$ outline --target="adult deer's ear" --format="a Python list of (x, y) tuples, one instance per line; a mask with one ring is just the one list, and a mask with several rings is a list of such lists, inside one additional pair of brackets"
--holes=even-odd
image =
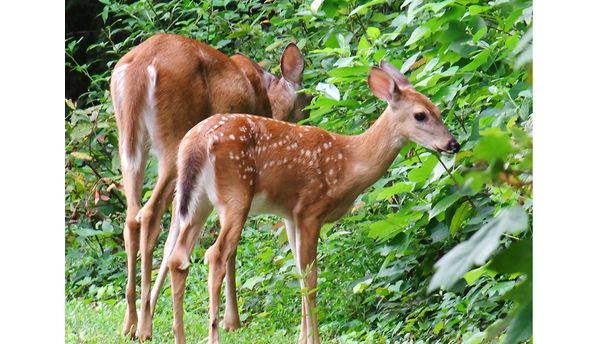
[(382, 100), (391, 101), (401, 93), (392, 77), (380, 68), (376, 67), (373, 67), (370, 72), (368, 76), (368, 84), (374, 95)]
[(283, 78), (297, 84), (301, 84), (304, 67), (304, 59), (298, 47), (293, 43), (289, 43), (286, 47), (283, 53), (281, 60), (281, 69)]
[(388, 74), (395, 82), (400, 89), (413, 88), (409, 81), (401, 72), (388, 62), (383, 59), (380, 64), (382, 70)]

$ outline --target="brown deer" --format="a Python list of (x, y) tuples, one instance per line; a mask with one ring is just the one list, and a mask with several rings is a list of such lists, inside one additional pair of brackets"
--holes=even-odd
[(302, 312), (299, 343), (320, 343), (315, 308), (316, 302), (317, 264), (316, 258), (317, 246), (321, 225), (339, 219), (350, 207), (358, 195), (382, 176), (405, 144), (413, 141), (438, 152), (456, 153), (460, 146), (444, 125), (439, 109), (426, 97), (414, 89), (403, 74), (383, 60), (381, 68), (373, 67), (368, 77), (368, 84), (375, 96), (388, 102), (388, 106), (371, 128), (361, 135), (347, 136), (331, 133), (315, 127), (298, 125), (265, 118), (241, 114), (216, 115), (198, 124), (187, 133), (180, 145), (178, 159), (178, 178), (173, 221), (169, 237), (169, 262), (174, 313), (173, 329), (176, 343), (185, 343), (183, 320), (183, 298), (190, 257), (203, 223), (215, 206), (221, 220), (221, 231), (215, 243), (206, 251), (205, 259), (209, 266), (208, 284), (210, 296), (209, 344), (219, 343), (219, 292), (228, 264), (236, 249), (247, 214), (267, 213), (284, 217), (288, 239), (298, 270), (305, 276), (300, 282), (306, 293), (302, 298)]
[[(124, 188), (127, 201), (127, 210), (124, 236), (128, 266), (128, 280), (126, 288), (127, 307), (122, 332), (133, 337), (137, 334), (140, 339), (151, 338), (153, 309), (167, 270), (163, 263), (158, 278), (159, 283), (151, 294), (150, 287), (153, 250), (157, 242), (162, 214), (167, 209), (175, 188), (177, 172), (176, 161), (179, 144), (185, 133), (197, 123), (213, 114), (232, 112), (253, 113), (281, 120), (298, 121), (308, 114), (303, 108), (309, 103), (311, 96), (301, 92), (304, 60), (296, 44), (289, 44), (285, 49), (281, 59), (282, 78), (277, 77), (263, 70), (259, 65), (242, 55), (227, 56), (214, 48), (192, 39), (172, 34), (158, 34), (146, 40), (121, 58), (113, 70), (111, 82), (111, 95), (119, 132), (119, 149)], [(146, 162), (149, 149), (158, 158), (158, 179), (150, 198), (141, 209), (140, 203)], [(135, 300), (136, 276), (136, 256), (139, 249), (141, 253), (141, 316), (137, 315)], [(229, 310), (236, 312), (235, 297), (228, 297)]]

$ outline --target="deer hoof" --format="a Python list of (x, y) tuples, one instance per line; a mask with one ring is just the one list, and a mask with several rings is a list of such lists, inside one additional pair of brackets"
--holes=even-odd
[(138, 323), (137, 315), (135, 314), (130, 315), (128, 311), (126, 313), (123, 325), (123, 330), (122, 332), (124, 336), (129, 336), (130, 339), (135, 339), (136, 337), (137, 321)]

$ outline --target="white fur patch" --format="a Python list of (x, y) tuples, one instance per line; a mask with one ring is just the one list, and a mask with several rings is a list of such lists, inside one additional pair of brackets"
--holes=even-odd
[(274, 204), (270, 203), (265, 192), (260, 192), (262, 193), (255, 194), (252, 200), (250, 209), (249, 214), (255, 215), (260, 214), (268, 214), (280, 216), (286, 216), (285, 212), (281, 207)]
[(115, 109), (115, 116), (120, 117), (121, 115), (121, 110), (123, 102), (125, 91), (125, 74), (127, 67), (128, 69), (129, 64), (124, 64), (114, 69), (112, 76), (112, 80), (115, 85), (116, 92), (115, 95), (115, 105), (114, 103)]
[(146, 127), (150, 138), (152, 151), (157, 155), (159, 154), (159, 150), (157, 136), (156, 111), (155, 104), (156, 106), (155, 92), (156, 86), (157, 74), (155, 69), (153, 65), (149, 65), (147, 68), (148, 77), (147, 96), (144, 107), (143, 112), (143, 116)]

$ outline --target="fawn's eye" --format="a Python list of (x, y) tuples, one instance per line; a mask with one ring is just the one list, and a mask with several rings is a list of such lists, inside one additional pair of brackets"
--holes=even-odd
[(422, 122), (426, 120), (426, 114), (422, 112), (417, 112), (419, 113), (415, 113), (414, 116), (417, 121)]

